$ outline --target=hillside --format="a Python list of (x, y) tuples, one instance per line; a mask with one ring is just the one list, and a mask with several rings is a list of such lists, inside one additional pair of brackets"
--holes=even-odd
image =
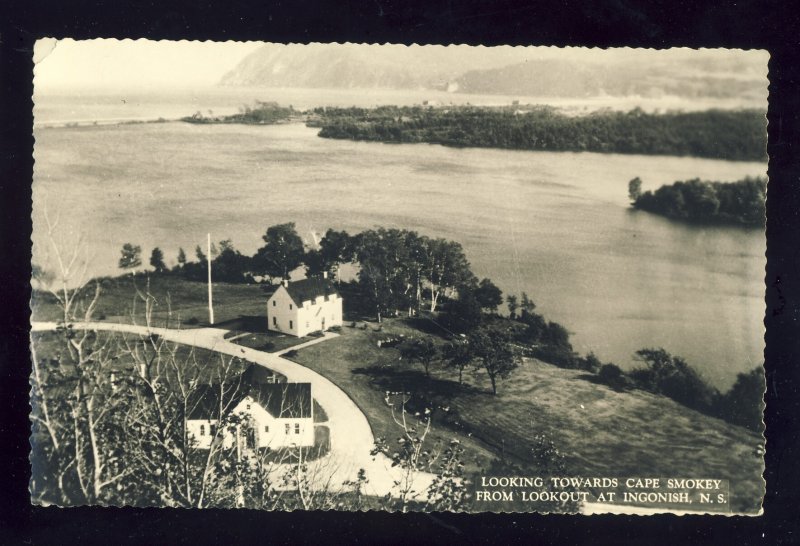
[(767, 100), (766, 55), (760, 52), (670, 50), (666, 51), (607, 50), (505, 47), (496, 48), (427, 46), (332, 44), (266, 44), (245, 58), (220, 80), (222, 85), (233, 86), (368, 89), (376, 88), (445, 90), (467, 93), (517, 95), (523, 97), (594, 97), (603, 95), (657, 97), (666, 95), (690, 98), (702, 97)]
[(246, 57), (232, 70), (223, 76), (220, 84), (230, 86), (334, 88), (445, 89), (449, 82), (470, 69), (483, 69), (524, 61), (527, 55), (524, 51), (510, 47), (496, 48), (476, 48), (466, 57), (461, 50), (440, 46), (415, 46), (393, 45), (365, 47), (354, 44), (319, 44), (299, 45), (266, 44)]
[(767, 101), (766, 63), (762, 65), (740, 57), (722, 56), (713, 59), (700, 57), (682, 59), (660, 58), (657, 54), (650, 63), (643, 63), (630, 59), (614, 59), (607, 62), (580, 63), (558, 60), (533, 60), (488, 70), (471, 70), (456, 80), (455, 84), (460, 92), (473, 93), (539, 96), (584, 97), (607, 95), (616, 96), (637, 96), (657, 98), (667, 95), (688, 98), (721, 98)]
[(620, 392), (592, 381), (593, 376), (582, 371), (559, 368), (530, 358), (510, 378), (500, 384), (497, 396), (492, 396), (488, 381), (482, 372), (471, 372), (465, 376), (465, 386), (458, 387), (452, 372), (436, 368), (429, 383), (417, 368), (399, 363), (395, 349), (378, 349), (375, 342), (389, 334), (403, 333), (413, 335), (413, 331), (403, 320), (392, 320), (383, 324), (383, 333), (344, 327), (341, 338), (300, 350), (294, 360), (326, 376), (344, 389), (365, 412), (376, 436), (394, 437), (398, 430), (388, 418), (384, 396), (385, 391), (414, 391), (435, 404), (434, 423), (437, 438), (445, 439), (455, 434), (469, 451), (468, 461), (478, 460), (485, 465), (488, 458), (500, 457), (530, 472), (537, 471), (531, 464), (531, 454), (541, 437), (549, 438), (564, 457), (565, 475), (633, 477), (710, 477), (730, 480), (733, 512), (757, 512), (764, 487), (760, 475), (764, 464), (756, 453), (763, 440), (748, 430), (696, 412), (665, 397), (638, 390)]

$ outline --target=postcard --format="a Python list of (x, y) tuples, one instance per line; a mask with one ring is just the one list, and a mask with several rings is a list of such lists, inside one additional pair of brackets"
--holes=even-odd
[(767, 52), (755, 50), (436, 46), (42, 39), (34, 48), (34, 137), (30, 496), (32, 504), (291, 510), (730, 514), (758, 515), (764, 494), (764, 345)]

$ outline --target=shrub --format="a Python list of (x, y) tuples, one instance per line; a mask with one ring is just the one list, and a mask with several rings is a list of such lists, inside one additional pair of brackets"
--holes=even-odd
[(601, 366), (598, 373), (598, 380), (602, 383), (616, 390), (623, 390), (629, 386), (629, 382), (623, 371), (616, 365), (612, 363), (608, 363)]
[(662, 394), (688, 407), (707, 413), (711, 412), (715, 405), (719, 392), (705, 381), (700, 374), (685, 362), (682, 358), (673, 356), (663, 349), (643, 349), (636, 352), (637, 359), (645, 363), (646, 367), (633, 370), (630, 375), (637, 386), (654, 393)]
[(766, 383), (763, 367), (759, 367), (748, 372), (738, 374), (736, 382), (728, 392), (718, 398), (716, 406), (716, 412), (719, 417), (737, 425), (745, 427), (758, 433), (762, 433), (764, 428), (763, 419), (763, 412), (764, 404), (763, 397)]
[(579, 364), (579, 368), (588, 371), (592, 373), (597, 373), (601, 369), (602, 365), (601, 361), (597, 357), (592, 351), (585, 357), (578, 357)]

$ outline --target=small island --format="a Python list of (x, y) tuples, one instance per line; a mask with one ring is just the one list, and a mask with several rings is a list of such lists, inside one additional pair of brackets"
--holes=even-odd
[(672, 219), (699, 224), (721, 224), (754, 227), (763, 227), (766, 219), (765, 205), (767, 181), (764, 177), (748, 177), (735, 182), (703, 181), (696, 179), (675, 182), (671, 185), (665, 185), (654, 191), (642, 191), (642, 180), (637, 177), (629, 182), (629, 195), (633, 208), (662, 215)]
[(238, 113), (226, 116), (215, 116), (212, 111), (208, 110), (208, 115), (204, 115), (200, 110), (191, 116), (187, 116), (180, 119), (182, 122), (197, 124), (243, 124), (268, 125), (288, 122), (300, 114), (294, 110), (292, 106), (286, 107), (281, 106), (276, 102), (272, 102), (256, 101), (254, 106), (241, 106)]

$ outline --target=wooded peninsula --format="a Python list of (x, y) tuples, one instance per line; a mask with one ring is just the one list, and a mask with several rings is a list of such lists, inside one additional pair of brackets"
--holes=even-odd
[(508, 107), (450, 106), (446, 107), (414, 106), (407, 107), (383, 106), (371, 109), (361, 108), (317, 108), (312, 111), (309, 125), (321, 127), (319, 137), (398, 143), (433, 143), (449, 146), (482, 147), (527, 150), (690, 156), (728, 160), (761, 161), (766, 159), (766, 119), (763, 112), (757, 110), (648, 113), (638, 108), (627, 112), (603, 110), (580, 116), (567, 115), (550, 106), (515, 106)]

